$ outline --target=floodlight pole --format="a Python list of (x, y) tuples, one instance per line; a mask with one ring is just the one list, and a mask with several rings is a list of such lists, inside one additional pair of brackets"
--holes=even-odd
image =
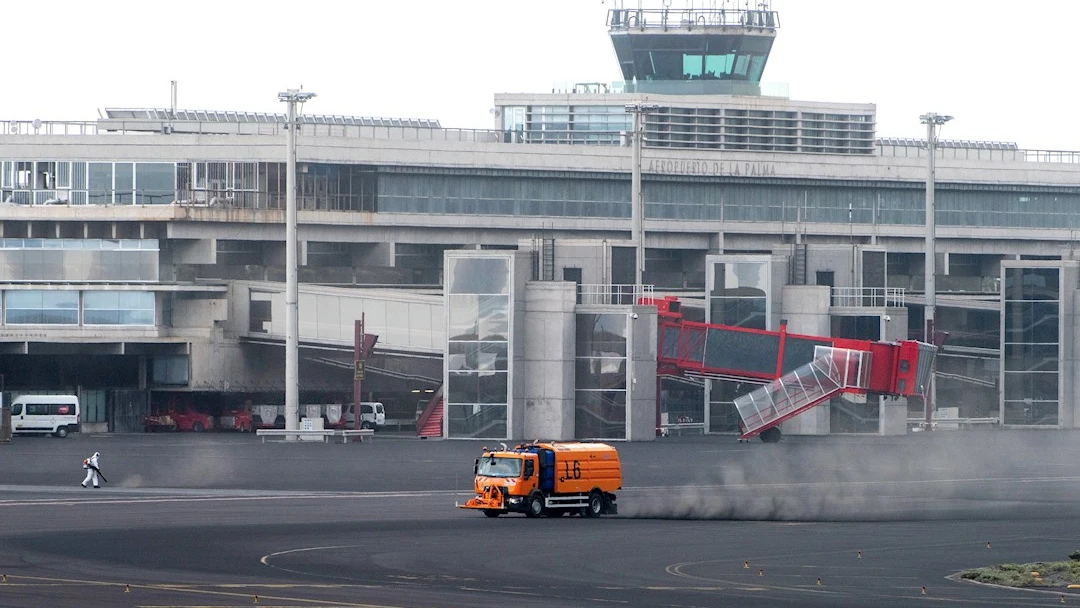
[(645, 127), (645, 115), (660, 108), (657, 104), (627, 104), (624, 109), (632, 115), (632, 166), (631, 223), (632, 241), (635, 245), (635, 277), (633, 303), (636, 304), (638, 299), (643, 296), (643, 277), (645, 265), (644, 219), (645, 213), (642, 189), (642, 155), (644, 143)]
[[(297, 251), (296, 156), (297, 104), (313, 98), (316, 94), (288, 88), (287, 92), (279, 93), (279, 101), (287, 103), (286, 203), (286, 282), (285, 305), (286, 310), (285, 375), (285, 418), (286, 430), (299, 430), (298, 349), (299, 345), (298, 332), (298, 274)], [(286, 440), (295, 440), (299, 436), (286, 436)]]
[[(951, 120), (952, 116), (940, 115), (931, 112), (920, 116), (920, 121), (927, 126), (927, 148), (928, 152), (925, 203), (926, 228), (925, 247), (925, 318), (924, 341), (939, 347), (935, 339), (936, 295), (936, 204), (935, 206), (937, 132), (940, 126)], [(931, 370), (928, 387), (924, 387), (924, 430), (932, 430), (932, 414), (935, 403), (936, 383), (934, 379), (935, 370)]]

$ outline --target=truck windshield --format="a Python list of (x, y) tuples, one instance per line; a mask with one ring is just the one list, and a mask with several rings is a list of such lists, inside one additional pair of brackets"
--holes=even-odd
[(496, 457), (486, 457), (481, 459), (479, 468), (477, 474), (489, 477), (498, 477), (515, 478), (521, 476), (522, 463), (521, 459), (516, 458)]

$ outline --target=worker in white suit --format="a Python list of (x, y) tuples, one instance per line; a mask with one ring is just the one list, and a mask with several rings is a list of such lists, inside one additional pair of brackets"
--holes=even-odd
[(87, 470), (86, 479), (80, 484), (85, 488), (89, 486), (87, 484), (92, 482), (94, 488), (100, 488), (99, 479), (105, 481), (104, 477), (101, 473), (99, 466), (100, 462), (100, 453), (96, 452), (88, 458), (83, 460), (83, 468)]

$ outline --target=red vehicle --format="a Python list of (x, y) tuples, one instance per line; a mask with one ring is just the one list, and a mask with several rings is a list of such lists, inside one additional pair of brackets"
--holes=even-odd
[(214, 420), (212, 416), (198, 412), (189, 408), (181, 410), (174, 410), (169, 412), (169, 416), (174, 420), (179, 431), (187, 431), (202, 432), (206, 430), (210, 430), (214, 428)]
[(144, 430), (148, 432), (159, 431), (186, 431), (201, 432), (213, 429), (215, 425), (213, 417), (189, 408), (177, 409), (171, 408), (163, 414), (148, 415), (144, 419)]
[(226, 410), (218, 418), (217, 428), (220, 430), (229, 430), (243, 432), (251, 432), (254, 427), (253, 418), (251, 411), (246, 409), (238, 409), (234, 410)]
[(144, 432), (170, 431), (169, 432), (177, 430), (176, 422), (167, 414), (161, 414), (157, 415), (148, 415), (144, 417)]

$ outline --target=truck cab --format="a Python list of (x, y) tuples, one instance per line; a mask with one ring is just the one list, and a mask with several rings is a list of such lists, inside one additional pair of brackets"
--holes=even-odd
[(475, 497), (460, 507), (482, 510), (487, 517), (496, 517), (504, 513), (519, 512), (529, 517), (570, 515), (575, 514), (592, 517), (617, 513), (614, 490), (621, 488), (621, 470), (616, 449), (604, 444), (569, 442), (522, 444), (510, 449), (484, 452), (474, 463), (474, 483)]

